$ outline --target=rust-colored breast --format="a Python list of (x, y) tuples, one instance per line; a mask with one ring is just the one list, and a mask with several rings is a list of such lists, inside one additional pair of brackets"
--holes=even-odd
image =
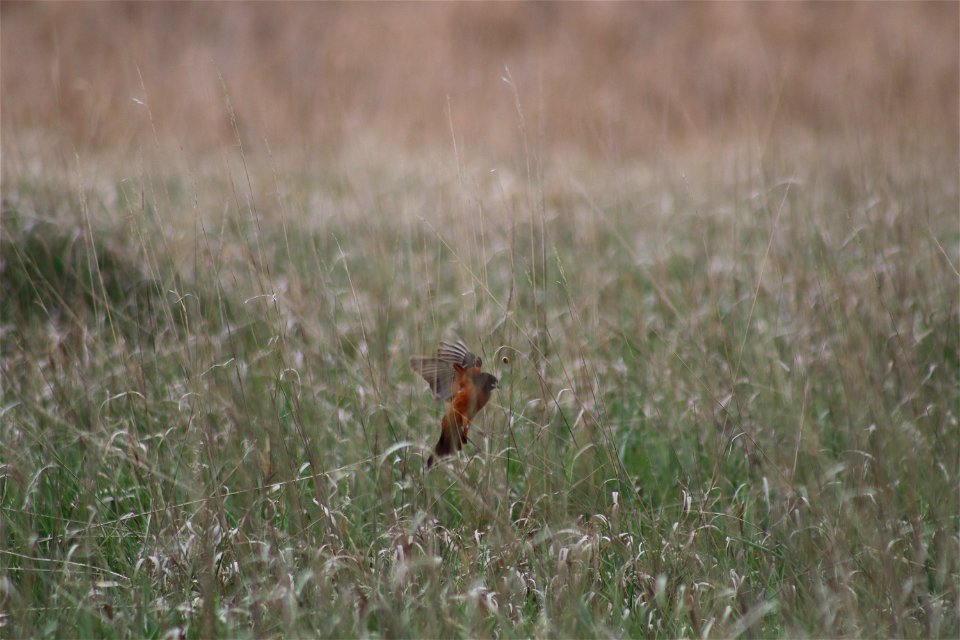
[(459, 389), (450, 402), (454, 412), (463, 418), (465, 425), (469, 423), (485, 405), (489, 401), (490, 395), (475, 385), (473, 381), (473, 375), (480, 373), (479, 366), (466, 370), (459, 376), (457, 382)]

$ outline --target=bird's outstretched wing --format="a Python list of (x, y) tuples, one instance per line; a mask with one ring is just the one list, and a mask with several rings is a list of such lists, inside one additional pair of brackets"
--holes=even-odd
[(437, 401), (449, 401), (454, 393), (453, 385), (456, 379), (455, 364), (467, 368), (481, 366), (482, 362), (480, 358), (471, 352), (458, 337), (454, 342), (442, 341), (435, 357), (417, 356), (410, 358), (410, 367), (422, 376), (428, 383)]
[(459, 337), (455, 342), (441, 341), (440, 346), (437, 352), (437, 358), (451, 364), (458, 364), (465, 368), (478, 367), (482, 365), (482, 360), (470, 351)]

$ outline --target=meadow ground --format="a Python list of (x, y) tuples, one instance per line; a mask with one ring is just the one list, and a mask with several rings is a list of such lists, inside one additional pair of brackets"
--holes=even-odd
[[(497, 135), (483, 148), (484, 119), (453, 99), (440, 100), (438, 139), (417, 144), (353, 126), (315, 153), (273, 149), (258, 125), (256, 92), (235, 88), (229, 70), (206, 86), (225, 132), (211, 132), (174, 93), (154, 89), (149, 66), (134, 73), (136, 119), (110, 101), (54, 106), (59, 125), (47, 130), (30, 121), (33, 76), (14, 67), (7, 46), (58, 22), (51, 9), (4, 7), (3, 193), (0, 277), (0, 636), (263, 637), (267, 636), (516, 637), (957, 636), (960, 632), (960, 424), (960, 243), (955, 80), (945, 110), (918, 99), (933, 85), (909, 76), (919, 94), (891, 91), (883, 101), (802, 106), (784, 90), (782, 107), (757, 107), (758, 123), (699, 140), (653, 119), (654, 142), (613, 130), (585, 129), (590, 153), (542, 123), (558, 96), (514, 70), (499, 82)], [(406, 363), (457, 331), (502, 381), (461, 455), (428, 471), (423, 467), (442, 412)], [(697, 93), (691, 88), (677, 100), (690, 107), (675, 126), (700, 131)], [(326, 140), (321, 121), (303, 134)], [(88, 29), (103, 18), (87, 6)], [(77, 35), (60, 24), (57, 43)]]

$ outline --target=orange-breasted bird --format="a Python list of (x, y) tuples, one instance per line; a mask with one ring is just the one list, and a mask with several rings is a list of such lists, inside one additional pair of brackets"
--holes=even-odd
[(496, 376), (481, 371), (482, 360), (470, 351), (461, 340), (454, 342), (442, 341), (435, 357), (415, 356), (410, 359), (410, 367), (427, 381), (436, 399), (447, 404), (441, 423), (441, 434), (432, 454), (426, 465), (431, 467), (436, 459), (460, 450), (467, 441), (469, 424), (489, 400), (493, 390), (499, 388)]

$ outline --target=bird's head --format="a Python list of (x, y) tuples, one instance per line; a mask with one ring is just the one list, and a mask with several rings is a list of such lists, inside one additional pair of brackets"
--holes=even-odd
[(498, 379), (490, 373), (478, 373), (473, 376), (473, 381), (474, 385), (486, 393), (489, 393), (498, 388)]

